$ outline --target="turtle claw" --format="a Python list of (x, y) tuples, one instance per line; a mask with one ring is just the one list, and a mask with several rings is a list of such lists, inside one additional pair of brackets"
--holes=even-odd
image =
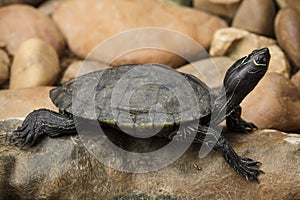
[(241, 124), (241, 128), (245, 129), (244, 130), (244, 132), (248, 133), (252, 132), (256, 130), (258, 130), (257, 126), (250, 122), (243, 121)]
[(256, 125), (250, 122), (248, 122), (242, 119), (241, 116), (241, 108), (240, 106), (234, 110), (230, 115), (226, 117), (226, 124), (229, 130), (236, 132), (243, 133), (249, 133), (254, 131), (258, 129)]
[(227, 126), (229, 129), (230, 130), (235, 132), (244, 133), (250, 133), (256, 130), (258, 130), (257, 126), (250, 122), (247, 122), (242, 119), (238, 119), (240, 120), (231, 121), (227, 120)]
[(34, 113), (35, 112), (31, 113), (27, 116), (22, 125), (12, 132), (12, 135), (10, 139), (10, 143), (14, 146), (21, 148), (19, 149), (24, 149), (24, 147), (29, 146), (34, 146), (32, 145), (36, 142), (38, 135), (39, 137), (39, 123), (37, 123), (37, 121), (31, 119), (34, 119)]
[(30, 129), (25, 128), (22, 126), (23, 127), (16, 129), (18, 130), (13, 131), (13, 134), (10, 140), (12, 145), (13, 145), (22, 149), (27, 146), (32, 146), (31, 143), (33, 142), (34, 134), (35, 133), (31, 133)]
[(260, 173), (264, 173), (263, 171), (259, 169), (259, 167), (261, 164), (262, 163), (253, 160), (249, 158), (241, 157), (240, 158), (239, 163), (235, 163), (238, 164), (234, 167), (237, 172), (241, 175), (243, 176), (248, 180), (254, 180), (258, 182), (258, 176)]

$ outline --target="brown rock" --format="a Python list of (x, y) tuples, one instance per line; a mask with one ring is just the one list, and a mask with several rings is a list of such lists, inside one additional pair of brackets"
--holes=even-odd
[[(88, 3), (81, 1), (67, 1), (62, 3), (56, 10), (52, 16), (65, 36), (72, 51), (83, 58), (87, 56), (94, 47), (112, 36), (131, 29), (147, 27), (153, 27), (168, 28), (168, 30), (174, 30), (185, 34), (198, 42), (205, 48), (209, 47), (213, 34), (218, 29), (227, 26), (225, 22), (219, 18), (190, 8), (181, 7), (151, 0), (89, 0)], [(186, 44), (182, 44), (171, 35), (167, 34), (161, 38), (160, 31), (154, 32), (146, 32), (150, 29), (146, 29), (143, 35), (135, 32), (126, 32), (133, 35), (123, 39), (124, 34), (119, 35), (120, 40), (114, 43), (110, 43), (108, 47), (102, 48), (101, 46), (102, 51), (100, 55), (96, 54), (91, 58), (111, 63), (111, 60), (106, 60), (105, 56), (109, 56), (113, 55), (113, 60), (118, 57), (124, 55), (115, 62), (115, 64), (135, 63), (146, 63), (153, 62), (165, 64), (173, 66), (179, 66), (185, 61), (178, 56), (163, 50), (170, 48), (175, 52), (185, 52), (189, 55), (195, 54), (198, 55), (195, 50)], [(155, 46), (156, 44), (160, 45), (163, 44), (165, 48), (161, 50), (143, 50), (132, 53), (124, 52), (127, 47), (134, 47), (132, 50), (143, 47)], [(138, 29), (142, 31), (145, 29)]]
[(9, 70), (10, 60), (8, 56), (5, 51), (4, 51), (0, 49), (0, 85), (4, 83), (7, 79), (8, 81), (9, 75)]
[(44, 1), (46, 0), (0, 0), (0, 7), (3, 6), (11, 4), (26, 4), (37, 5), (43, 2)]
[(235, 14), (240, 4), (240, 0), (230, 1), (222, 1), (204, 0), (194, 0), (193, 3), (194, 7), (201, 10), (217, 15), (223, 16), (228, 18), (231, 19)]
[[(149, 173), (126, 173), (106, 166), (87, 150), (78, 136), (46, 139), (31, 150), (24, 151), (10, 146), (0, 139), (0, 169), (4, 173), (0, 173), (0, 181), (1, 185), (0, 198), (6, 200), (10, 196), (19, 196), (31, 199), (68, 199), (72, 200), (87, 199), (210, 199), (299, 199), (300, 166), (300, 135), (282, 133), (277, 131), (266, 130), (255, 132), (251, 134), (225, 134), (231, 144), (240, 155), (250, 157), (261, 162), (261, 169), (266, 173), (259, 176), (260, 183), (246, 180), (235, 173), (218, 153), (212, 152), (203, 159), (198, 158), (199, 150), (198, 145), (192, 145), (178, 160), (166, 167)], [(18, 120), (0, 121), (0, 135), (3, 139), (22, 122)], [(162, 140), (153, 137), (142, 145), (128, 142), (125, 146), (130, 146), (131, 149), (137, 151), (141, 148), (146, 149), (164, 144)], [(112, 151), (107, 160), (113, 162), (117, 159), (126, 162), (127, 158)], [(97, 146), (101, 152), (105, 152), (106, 145), (98, 138), (94, 142), (100, 142)]]
[(298, 88), (292, 83), (292, 81), (277, 73), (269, 73), (263, 78), (252, 92), (246, 97), (242, 103), (243, 113), (243, 117), (248, 120), (253, 122), (260, 128), (272, 128), (284, 131), (300, 131), (300, 92)]
[(275, 44), (275, 40), (262, 36), (257, 35), (244, 30), (233, 28), (224, 28), (226, 29), (221, 29), (216, 32), (213, 39), (210, 50), (209, 52), (211, 56), (228, 56), (236, 60), (242, 57), (247, 55), (255, 49), (259, 49), (264, 47), (268, 47), (270, 51), (271, 56), (271, 60), (270, 60), (268, 72), (274, 72), (283, 74), (286, 78), (290, 77), (290, 67), (289, 63), (281, 49)]
[(200, 60), (187, 65), (185, 65), (177, 69), (177, 71), (185, 73), (194, 75), (195, 76), (207, 84), (210, 88), (215, 89), (220, 89), (223, 85), (223, 79), (227, 70), (235, 61), (235, 60), (229, 57), (211, 57), (211, 58)]
[(300, 71), (297, 72), (297, 73), (292, 76), (291, 80), (296, 87), (300, 90)]
[(273, 22), (275, 18), (276, 12), (275, 6), (272, 0), (262, 0), (258, 2), (256, 1), (258, 0), (244, 0), (241, 4), (233, 20), (232, 25), (234, 27), (235, 27), (243, 29), (256, 33), (268, 36), (272, 36), (274, 35), (274, 31)]
[(66, 0), (49, 0), (41, 4), (38, 8), (38, 10), (45, 14), (46, 15), (47, 15), (51, 16), (55, 9), (64, 1)]
[(0, 120), (11, 118), (24, 118), (28, 113), (33, 111), (35, 109), (42, 108), (46, 108), (54, 110), (58, 110), (57, 109), (52, 103), (49, 97), (49, 92), (52, 87), (35, 87), (37, 88), (23, 89), (16, 89), (4, 90), (0, 90), (0, 105), (1, 103), (0, 112)]
[(277, 5), (281, 8), (289, 7), (292, 8), (296, 9), (300, 14), (300, 0), (276, 0)]
[(22, 43), (15, 56), (12, 64), (11, 71), (10, 88), (25, 88), (38, 86), (51, 85), (55, 82), (57, 78), (60, 71), (59, 60), (56, 52), (50, 45), (45, 42), (41, 40), (36, 38), (32, 38)]
[(300, 68), (300, 54), (299, 56), (300, 48), (300, 26), (299, 13), (297, 13), (297, 11), (292, 8), (284, 8), (279, 11), (276, 17), (275, 24), (275, 31), (277, 39), (279, 44), (282, 48), (285, 51), (292, 62), (292, 64)]
[(68, 67), (66, 71), (65, 71), (61, 81), (62, 84), (71, 80), (78, 76), (95, 71), (100, 70), (106, 69), (107, 67), (107, 65), (94, 61), (75, 61), (69, 66)]
[(269, 45), (271, 46), (266, 46), (269, 48), (271, 56), (271, 60), (270, 60), (268, 72), (274, 73), (273, 72), (279, 73), (286, 77), (286, 78), (290, 78), (290, 74), (291, 68), (289, 62), (286, 57), (284, 53), (279, 46), (275, 45)]
[(173, 4), (175, 5), (186, 6), (191, 6), (192, 4), (192, 0), (160, 0), (160, 1)]
[(51, 19), (35, 9), (36, 8), (26, 5), (10, 5), (12, 6), (7, 6), (0, 9), (0, 42), (4, 43), (8, 49), (9, 53), (14, 54), (22, 42), (28, 39), (33, 37), (37, 37), (45, 41), (50, 44), (59, 52), (63, 49), (64, 45), (64, 40), (61, 34)]

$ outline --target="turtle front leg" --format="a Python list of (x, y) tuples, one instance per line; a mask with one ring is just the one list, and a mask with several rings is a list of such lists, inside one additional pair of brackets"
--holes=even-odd
[(233, 167), (236, 172), (247, 179), (248, 180), (253, 180), (258, 181), (258, 174), (263, 173), (259, 168), (259, 166), (260, 162), (258, 162), (246, 157), (240, 157), (229, 144), (227, 140), (221, 136), (218, 141), (214, 148), (215, 150), (219, 151), (230, 166)]
[(244, 133), (245, 132), (252, 132), (252, 131), (257, 129), (257, 128), (253, 123), (249, 122), (247, 122), (241, 118), (241, 114), (242, 110), (240, 106), (234, 110), (230, 115), (226, 117), (226, 125), (228, 129), (234, 132)]
[(229, 165), (240, 175), (244, 177), (248, 180), (254, 180), (258, 181), (258, 175), (263, 172), (258, 168), (260, 163), (249, 158), (239, 156), (230, 145), (226, 139), (221, 135), (217, 133), (214, 129), (206, 127), (199, 127), (198, 133), (195, 138), (193, 142), (200, 143), (201, 143), (210, 147), (210, 148), (215, 150), (221, 153)]
[(71, 134), (76, 133), (75, 123), (72, 117), (49, 110), (45, 109), (40, 109), (32, 112), (26, 117), (21, 126), (14, 131), (12, 136), (10, 140), (12, 144), (21, 148), (28, 146), (32, 146), (37, 143), (38, 140), (42, 137), (48, 136), (51, 137), (55, 137), (67, 134)]

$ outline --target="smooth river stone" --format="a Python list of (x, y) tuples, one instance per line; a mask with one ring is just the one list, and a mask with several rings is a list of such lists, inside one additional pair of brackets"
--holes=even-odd
[(55, 50), (47, 43), (37, 38), (32, 38), (22, 43), (15, 55), (11, 69), (10, 88), (26, 88), (40, 86), (52, 85), (56, 80), (60, 71), (59, 59), (57, 54)]
[(300, 69), (300, 24), (299, 15), (300, 15), (295, 9), (291, 8), (284, 8), (279, 11), (276, 17), (275, 24), (275, 29), (276, 37), (280, 46), (284, 50), (294, 66), (296, 66)]
[(27, 5), (16, 4), (0, 8), (0, 43), (4, 43), (10, 54), (14, 54), (21, 44), (23, 42), (31, 38), (36, 37), (41, 39), (52, 45), (58, 53), (61, 52), (64, 47), (64, 39), (53, 21), (48, 17), (31, 6)]
[[(100, 53), (94, 51), (90, 58), (110, 63), (112, 62), (116, 65), (120, 64), (137, 63), (159, 63), (174, 66), (180, 66), (186, 61), (176, 54), (182, 53), (189, 56), (195, 56), (195, 60), (199, 59), (199, 52), (195, 48), (179, 38), (173, 36), (180, 33), (182, 37), (193, 39), (206, 49), (208, 48), (211, 42), (214, 32), (220, 28), (228, 27), (225, 21), (217, 17), (204, 12), (189, 8), (169, 4), (152, 0), (96, 0), (80, 1), (77, 0), (73, 1), (65, 1), (57, 8), (53, 14), (53, 18), (66, 38), (69, 46), (72, 51), (80, 57), (85, 58), (97, 45), (101, 44), (98, 49)], [(158, 29), (154, 31), (149, 31), (146, 27), (165, 28), (170, 31), (165, 34), (161, 34), (162, 29)], [(113, 42), (110, 39), (105, 47), (102, 42), (103, 42), (119, 33), (117, 41)], [(123, 49), (127, 48), (135, 51), (131, 53)], [(162, 45), (162, 49), (158, 50), (156, 45)], [(144, 28), (136, 32), (131, 29)], [(140, 48), (151, 48), (137, 51)], [(166, 52), (165, 49), (173, 52), (175, 53)], [(171, 29), (175, 32), (170, 33)], [(125, 33), (128, 37), (124, 38)], [(130, 30), (130, 32), (123, 32)]]

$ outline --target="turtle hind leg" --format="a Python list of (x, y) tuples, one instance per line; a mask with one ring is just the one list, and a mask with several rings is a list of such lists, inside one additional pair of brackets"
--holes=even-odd
[(230, 131), (242, 133), (247, 132), (252, 132), (253, 130), (257, 130), (257, 128), (253, 123), (249, 122), (247, 122), (241, 118), (241, 114), (242, 110), (240, 106), (234, 110), (230, 115), (226, 117), (226, 125), (227, 127)]
[(10, 137), (10, 142), (14, 145), (22, 148), (26, 146), (32, 146), (37, 143), (39, 139), (46, 136), (53, 137), (61, 136), (63, 135), (76, 133), (75, 123), (72, 117), (55, 112), (50, 110), (44, 109), (40, 109), (34, 111), (27, 115), (21, 126), (16, 129), (13, 133), (11, 139)]

